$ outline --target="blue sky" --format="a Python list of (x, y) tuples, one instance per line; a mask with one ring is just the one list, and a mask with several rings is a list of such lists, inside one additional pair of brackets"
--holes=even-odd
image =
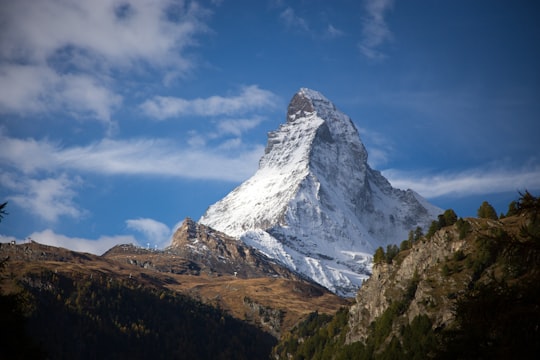
[(406, 1), (402, 0), (300, 1), (271, 0), (155, 1), (0, 0), (0, 201), (8, 201), (8, 214), (0, 224), (0, 241), (30, 238), (50, 244), (99, 253), (118, 243), (132, 242), (151, 247), (165, 247), (176, 224), (187, 216), (198, 219), (206, 209), (255, 172), (266, 142), (266, 135), (284, 121), (288, 101), (301, 86), (320, 91), (353, 119), (367, 148), (371, 167), (382, 171), (395, 187), (414, 189), (437, 206), (454, 209), (460, 216), (474, 216), (482, 200), (488, 200), (500, 212), (525, 189), (537, 194), (540, 189), (540, 23), (540, 5), (533, 1)]

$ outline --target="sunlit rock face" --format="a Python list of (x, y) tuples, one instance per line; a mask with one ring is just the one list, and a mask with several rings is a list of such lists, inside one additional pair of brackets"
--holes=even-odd
[(407, 238), (408, 232), (418, 226), (425, 228), (442, 210), (428, 203), (413, 191), (394, 189), (379, 171), (371, 169), (367, 162), (368, 154), (351, 119), (319, 92), (303, 88), (292, 98), (287, 111), (287, 121), (275, 131), (269, 133), (267, 146), (256, 173), (224, 198), (210, 207), (201, 218), (200, 222), (234, 237), (256, 248), (290, 268), (303, 274), (340, 295), (352, 296), (371, 271), (371, 255), (377, 247), (400, 242)]

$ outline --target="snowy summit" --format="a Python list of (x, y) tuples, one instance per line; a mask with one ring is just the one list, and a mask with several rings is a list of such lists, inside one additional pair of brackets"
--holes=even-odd
[(256, 173), (224, 198), (209, 208), (199, 222), (235, 237), (256, 248), (288, 267), (303, 274), (340, 295), (352, 296), (370, 272), (371, 256), (377, 247), (398, 243), (407, 238), (408, 232), (418, 226), (426, 228), (442, 210), (431, 205), (412, 190), (405, 191), (393, 188), (382, 175), (367, 164), (368, 154), (351, 119), (319, 92), (303, 88), (291, 99), (287, 113), (287, 121), (274, 132), (269, 133), (267, 146)]

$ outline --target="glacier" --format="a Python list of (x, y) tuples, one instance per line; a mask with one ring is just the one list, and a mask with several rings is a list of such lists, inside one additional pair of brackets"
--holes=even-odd
[(286, 121), (275, 131), (269, 133), (267, 145), (255, 174), (222, 199), (209, 207), (198, 222), (234, 237), (252, 247), (342, 296), (353, 296), (362, 283), (371, 273), (372, 255), (377, 247), (398, 243), (407, 238), (409, 231), (418, 227), (426, 229), (442, 210), (430, 204), (414, 191), (393, 188), (381, 173), (368, 165), (368, 154), (353, 122), (322, 94), (314, 90), (303, 88), (293, 96), (287, 110)]

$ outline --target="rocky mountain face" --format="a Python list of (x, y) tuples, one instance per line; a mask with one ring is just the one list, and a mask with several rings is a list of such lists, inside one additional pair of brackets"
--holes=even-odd
[(225, 234), (204, 225), (195, 222), (187, 217), (174, 234), (170, 246), (165, 250), (183, 259), (189, 260), (198, 265), (203, 272), (233, 275), (243, 278), (268, 277), (278, 277), (299, 279), (303, 277), (278, 264), (259, 251)]
[[(394, 302), (406, 298), (408, 305), (401, 315), (405, 323), (421, 314), (430, 314), (433, 322), (433, 327), (444, 328), (454, 321), (452, 294), (456, 294), (466, 288), (471, 276), (472, 269), (461, 269), (461, 273), (450, 276), (442, 271), (444, 264), (454, 258), (465, 257), (473, 252), (474, 243), (465, 239), (460, 239), (458, 229), (454, 226), (437, 232), (427, 241), (425, 240), (413, 245), (411, 249), (403, 252), (389, 263), (385, 260), (374, 266), (372, 275), (357, 294), (356, 303), (350, 309), (349, 323), (352, 327), (348, 337), (348, 342), (365, 341), (369, 334), (369, 325), (382, 315), (390, 306)], [(474, 228), (479, 229), (476, 222)]]
[(355, 304), (331, 318), (315, 314), (299, 325), (274, 349), (275, 358), (284, 359), (290, 358), (377, 359), (399, 358), (408, 359), (424, 358), (463, 359), (496, 358), (535, 358), (540, 350), (540, 306), (537, 299), (540, 294), (540, 200), (530, 198), (517, 206), (522, 209), (511, 216), (500, 219), (460, 219), (412, 243), (403, 242), (397, 255), (384, 254), (373, 267), (373, 274), (358, 291)]
[(257, 172), (223, 199), (210, 207), (199, 222), (239, 239), (293, 270), (301, 273), (340, 295), (352, 296), (371, 271), (371, 255), (378, 246), (396, 243), (406, 238), (408, 231), (417, 227), (426, 228), (441, 210), (429, 204), (412, 190), (405, 191), (393, 188), (380, 172), (371, 169), (367, 162), (368, 154), (351, 119), (320, 93), (309, 89), (301, 89), (292, 99), (287, 111), (287, 121), (268, 135), (268, 143)]

